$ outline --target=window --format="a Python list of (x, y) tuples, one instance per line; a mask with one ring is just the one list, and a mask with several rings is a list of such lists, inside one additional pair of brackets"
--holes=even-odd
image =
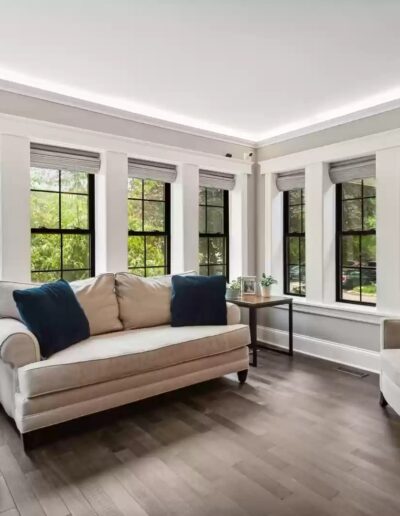
[(305, 296), (306, 290), (305, 263), (305, 205), (304, 188), (298, 188), (284, 192), (284, 293), (290, 295)]
[(220, 189), (205, 187), (200, 187), (199, 204), (199, 230), (200, 234), (199, 243), (199, 252), (200, 274), (205, 275), (225, 275), (228, 282), (229, 273), (229, 191)]
[(128, 225), (129, 229), (128, 242), (128, 268), (134, 274), (141, 276), (156, 276), (170, 273), (170, 184), (150, 179), (141, 179), (130, 177), (128, 181)]
[(95, 275), (94, 252), (94, 175), (83, 172), (72, 172), (61, 170), (31, 167), (31, 279), (36, 282), (46, 282), (63, 278), (68, 281), (86, 278)]
[(337, 300), (344, 302), (371, 305), (376, 304), (376, 204), (376, 196), (375, 177), (366, 179), (357, 179), (347, 182), (337, 184), (337, 291)]

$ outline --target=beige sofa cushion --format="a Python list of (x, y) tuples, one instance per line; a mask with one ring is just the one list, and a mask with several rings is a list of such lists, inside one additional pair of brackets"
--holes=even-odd
[(19, 368), (18, 373), (20, 392), (27, 398), (103, 382), (155, 370), (230, 351), (248, 345), (250, 341), (248, 325), (232, 325), (230, 326), (211, 326), (174, 328), (167, 326), (126, 331), (93, 337), (52, 355), (49, 359)]
[(78, 300), (84, 311), (89, 322), (91, 336), (116, 331), (124, 329), (119, 318), (119, 309), (117, 299), (115, 292), (115, 281), (114, 274), (110, 273), (106, 273), (93, 278), (71, 282), (70, 284)]
[[(172, 287), (171, 276), (149, 277), (145, 278), (123, 272), (115, 274), (116, 291), (119, 307), (119, 315), (123, 325), (124, 329), (135, 329), (169, 324), (171, 319), (170, 307), (171, 301), (171, 291)], [(195, 272), (187, 272), (186, 274), (195, 274)]]

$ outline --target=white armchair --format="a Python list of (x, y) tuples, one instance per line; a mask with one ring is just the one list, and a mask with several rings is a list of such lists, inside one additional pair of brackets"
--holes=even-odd
[(383, 319), (381, 326), (381, 365), (380, 388), (380, 403), (383, 408), (388, 404), (400, 415), (400, 319)]

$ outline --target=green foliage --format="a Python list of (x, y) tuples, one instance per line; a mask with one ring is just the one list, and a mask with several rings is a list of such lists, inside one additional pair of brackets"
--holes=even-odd
[(266, 274), (262, 272), (262, 276), (260, 281), (260, 285), (263, 287), (268, 287), (272, 285), (277, 283), (277, 279), (276, 281), (272, 276), (273, 275), (266, 276)]

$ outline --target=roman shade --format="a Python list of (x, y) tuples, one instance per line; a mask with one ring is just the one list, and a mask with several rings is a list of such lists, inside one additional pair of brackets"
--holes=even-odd
[(199, 183), (201, 187), (215, 188), (225, 190), (233, 190), (235, 186), (235, 178), (234, 174), (225, 173), (213, 171), (205, 170), (199, 170)]
[(155, 162), (129, 158), (128, 161), (128, 173), (129, 177), (141, 179), (150, 179), (160, 181), (166, 183), (171, 183), (176, 180), (177, 172), (176, 165)]
[(372, 178), (376, 176), (375, 155), (366, 157), (354, 159), (333, 163), (330, 164), (329, 175), (332, 183), (336, 184), (350, 181), (360, 179)]
[(81, 150), (61, 147), (38, 144), (31, 144), (30, 157), (32, 167), (75, 172), (98, 173), (100, 169), (101, 161), (99, 153), (92, 152)]
[(288, 172), (279, 173), (276, 178), (276, 186), (279, 191), (288, 191), (296, 189), (300, 189), (305, 187), (305, 178), (304, 169), (293, 171)]

